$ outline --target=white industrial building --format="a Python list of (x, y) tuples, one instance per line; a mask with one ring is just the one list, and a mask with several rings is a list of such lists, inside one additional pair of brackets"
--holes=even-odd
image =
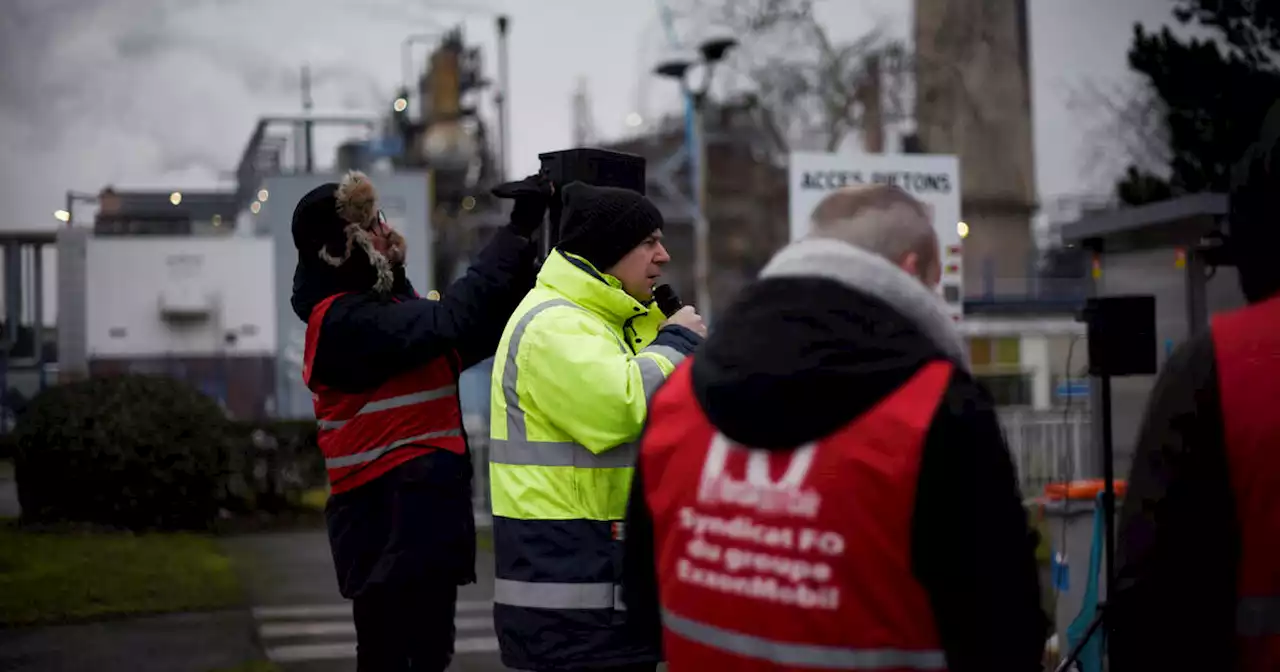
[[(140, 197), (120, 194), (123, 225), (101, 215), (95, 227), (73, 226), (57, 231), (58, 356), (60, 378), (127, 372), (166, 374), (182, 379), (220, 401), (234, 417), (311, 418), (313, 400), (301, 380), (301, 356), (306, 325), (295, 315), (289, 303), (296, 260), (291, 231), (293, 205), (311, 188), (341, 178), (335, 173), (265, 176), (255, 194), (248, 216), (235, 225), (236, 213), (205, 212), (204, 219), (140, 217), (129, 201)], [(408, 246), (407, 273), (416, 287), (426, 287), (430, 276), (429, 177), (423, 171), (376, 174), (381, 204), (389, 220), (405, 235)], [(178, 233), (170, 233), (161, 224), (185, 221)]]

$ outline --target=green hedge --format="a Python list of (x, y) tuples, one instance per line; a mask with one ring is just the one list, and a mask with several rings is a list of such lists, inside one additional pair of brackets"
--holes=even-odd
[(222, 497), (221, 484), (225, 479), (230, 428), (218, 404), (181, 382), (161, 377), (126, 375), (88, 379), (51, 387), (37, 396), (23, 412), (14, 431), (16, 477), (24, 521), (33, 522), (83, 521), (135, 529), (204, 529), (216, 518)]
[(315, 424), (309, 421), (238, 422), (227, 419), (217, 403), (180, 381), (162, 377), (127, 375), (87, 379), (52, 387), (35, 398), (21, 416), (11, 439), (16, 448), (15, 468), (24, 523), (86, 522), (130, 529), (209, 529), (216, 520), (261, 513), (279, 513), (299, 508), (305, 492), (326, 485), (323, 460), (315, 440)]
[(230, 514), (241, 515), (252, 513), (277, 513), (306, 507), (303, 499), (307, 492), (327, 484), (323, 458), (316, 442), (316, 427), (313, 421), (281, 421), (232, 423), (232, 449), (229, 453), (228, 476), (226, 482), (224, 507)]

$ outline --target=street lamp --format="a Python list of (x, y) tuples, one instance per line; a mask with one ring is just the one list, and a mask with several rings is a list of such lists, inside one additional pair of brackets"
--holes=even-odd
[[(705, 105), (714, 75), (715, 67), (738, 42), (732, 37), (725, 36), (708, 39), (699, 45), (698, 55), (677, 55), (661, 61), (653, 70), (659, 76), (677, 80), (685, 97), (689, 101), (692, 115), (691, 172), (695, 202), (694, 241), (695, 251), (694, 268), (696, 307), (705, 317), (713, 314), (709, 289), (710, 259), (709, 223), (706, 214), (707, 172), (707, 145), (705, 133)], [(691, 84), (689, 74), (698, 64), (702, 66), (702, 81), (697, 87)]]

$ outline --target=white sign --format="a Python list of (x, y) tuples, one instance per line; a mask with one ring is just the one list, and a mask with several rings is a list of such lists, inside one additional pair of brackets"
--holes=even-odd
[(896, 155), (802, 153), (790, 154), (789, 196), (790, 200), (790, 239), (795, 242), (809, 233), (812, 212), (828, 193), (846, 187), (869, 184), (892, 184), (902, 188), (926, 205), (930, 210), (942, 257), (942, 278), (939, 291), (957, 321), (963, 313), (963, 288), (962, 231), (967, 234), (967, 226), (961, 220), (961, 198), (958, 158), (947, 155)]

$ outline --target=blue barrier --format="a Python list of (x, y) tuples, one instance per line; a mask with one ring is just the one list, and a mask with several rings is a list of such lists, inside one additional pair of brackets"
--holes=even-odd
[[(1067, 628), (1067, 651), (1073, 650), (1076, 646), (1087, 634), (1099, 610), (1098, 586), (1101, 569), (1104, 541), (1105, 509), (1103, 499), (1105, 493), (1098, 493), (1095, 505), (1093, 535), (1087, 582), (1083, 596), (1080, 612)], [(1105, 628), (1099, 628), (1084, 646), (1076, 663), (1080, 672), (1103, 672), (1103, 658), (1105, 647)]]

